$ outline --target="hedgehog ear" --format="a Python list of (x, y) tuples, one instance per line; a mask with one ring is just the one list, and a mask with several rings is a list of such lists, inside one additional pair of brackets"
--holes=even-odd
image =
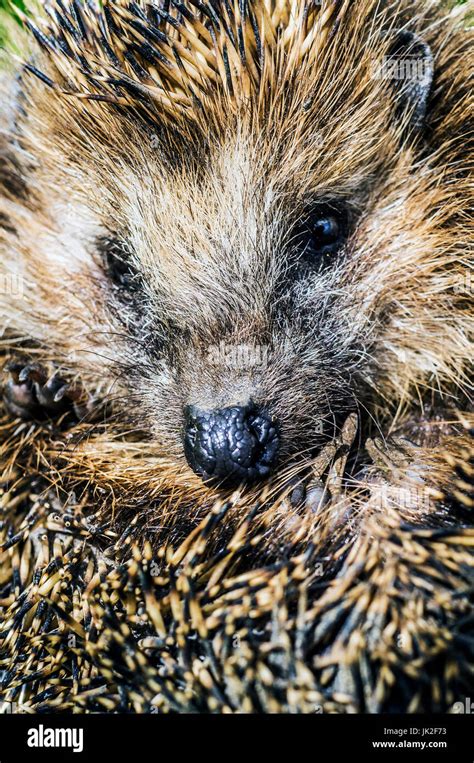
[(395, 92), (397, 103), (397, 115), (401, 119), (408, 117), (408, 129), (419, 129), (423, 127), (433, 80), (434, 68), (434, 61), (431, 49), (427, 43), (412, 32), (401, 30), (397, 34), (390, 46), (383, 66)]

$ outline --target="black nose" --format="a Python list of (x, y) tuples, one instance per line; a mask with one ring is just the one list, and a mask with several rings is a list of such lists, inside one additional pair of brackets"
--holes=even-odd
[(227, 484), (231, 483), (252, 482), (267, 476), (276, 460), (279, 443), (277, 423), (267, 414), (250, 403), (244, 406), (236, 406), (205, 411), (189, 405), (185, 410), (185, 424), (184, 445), (186, 457), (191, 468), (205, 481), (218, 480)]

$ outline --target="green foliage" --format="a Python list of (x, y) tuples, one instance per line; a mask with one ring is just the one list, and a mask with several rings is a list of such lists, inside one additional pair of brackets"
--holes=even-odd
[[(6, 13), (14, 17), (14, 13), (11, 7), (11, 3), (7, 0), (0, 0), (0, 13)], [(20, 8), (24, 10), (25, 6), (23, 0), (14, 0), (14, 4)]]

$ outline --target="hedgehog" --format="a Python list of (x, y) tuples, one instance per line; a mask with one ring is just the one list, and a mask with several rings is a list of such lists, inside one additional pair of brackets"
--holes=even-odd
[[(469, 522), (473, 507), (474, 447), (466, 451), (451, 449), (445, 455), (446, 472), (457, 473), (448, 491), (438, 497), (438, 522), (420, 521), (418, 509), (374, 497), (364, 505), (360, 526), (344, 550), (339, 527), (339, 559), (334, 553), (334, 529), (327, 515), (302, 552), (292, 536), (278, 562), (248, 561), (248, 547), (258, 542), (254, 520), (258, 507), (251, 507), (226, 541), (222, 528), (232, 502), (217, 504), (180, 543), (167, 539), (158, 549), (143, 539), (138, 514), (123, 531), (93, 504), (70, 496), (62, 498), (20, 469), (8, 486), (3, 482), (0, 540), (0, 711), (7, 713), (97, 712), (172, 713), (299, 713), (464, 712), (465, 698), (472, 696), (474, 665), (472, 660), (474, 527)], [(209, 540), (218, 535), (218, 551), (209, 554)], [(335, 497), (326, 514), (333, 514), (340, 499)], [(345, 457), (335, 456), (334, 465), (339, 470)]]
[[(64, 678), (92, 660), (95, 679), (84, 669), (84, 708), (94, 709), (105, 680), (112, 694), (101, 707), (125, 709), (290, 711), (316, 704), (322, 711), (445, 708), (473, 676), (467, 649), (472, 562), (472, 304), (472, 36), (465, 7), (448, 10), (442, 2), (269, 0), (101, 3), (55, 0), (31, 15), (16, 11), (24, 26), (1, 73), (4, 98), (0, 155), (0, 241), (3, 275), (0, 303), (4, 379), (1, 447), (6, 518), (2, 545), (8, 650), (29, 644), (24, 670), (6, 669), (12, 702), (46, 654), (37, 642), (51, 628), (50, 652), (63, 647), (69, 629), (82, 643), (66, 650)], [(260, 667), (253, 700), (221, 683), (236, 669), (242, 682), (262, 644), (265, 639), (272, 658)], [(64, 706), (67, 689), (48, 686), (48, 660), (32, 705), (54, 696), (51, 707)], [(123, 665), (107, 657), (114, 624), (121, 623)], [(55, 504), (61, 526), (74, 506), (79, 515), (58, 534), (45, 515)], [(210, 663), (191, 689), (190, 641), (195, 656)], [(427, 664), (437, 669), (436, 679), (422, 690), (414, 688)], [(292, 666), (269, 692), (285, 648)], [(232, 634), (246, 646), (237, 657), (228, 651)], [(20, 572), (23, 550), (41, 561)], [(386, 586), (397, 592), (397, 609), (387, 604)], [(391, 665), (397, 661), (401, 683), (397, 697)], [(286, 634), (275, 648), (275, 616)], [(45, 526), (47, 551), (38, 540), (37, 525)], [(126, 656), (134, 640), (135, 671)], [(447, 610), (449, 592), (457, 591), (456, 605)], [(441, 566), (450, 580), (440, 584)]]

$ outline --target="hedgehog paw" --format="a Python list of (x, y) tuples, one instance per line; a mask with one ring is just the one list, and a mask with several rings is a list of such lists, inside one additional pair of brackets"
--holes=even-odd
[(12, 363), (7, 366), (9, 377), (3, 391), (3, 400), (9, 412), (16, 417), (24, 419), (43, 420), (47, 418), (55, 418), (72, 411), (77, 418), (83, 418), (86, 413), (82, 390), (75, 386), (69, 384), (56, 372), (49, 376), (44, 367), (38, 364), (28, 364)]

